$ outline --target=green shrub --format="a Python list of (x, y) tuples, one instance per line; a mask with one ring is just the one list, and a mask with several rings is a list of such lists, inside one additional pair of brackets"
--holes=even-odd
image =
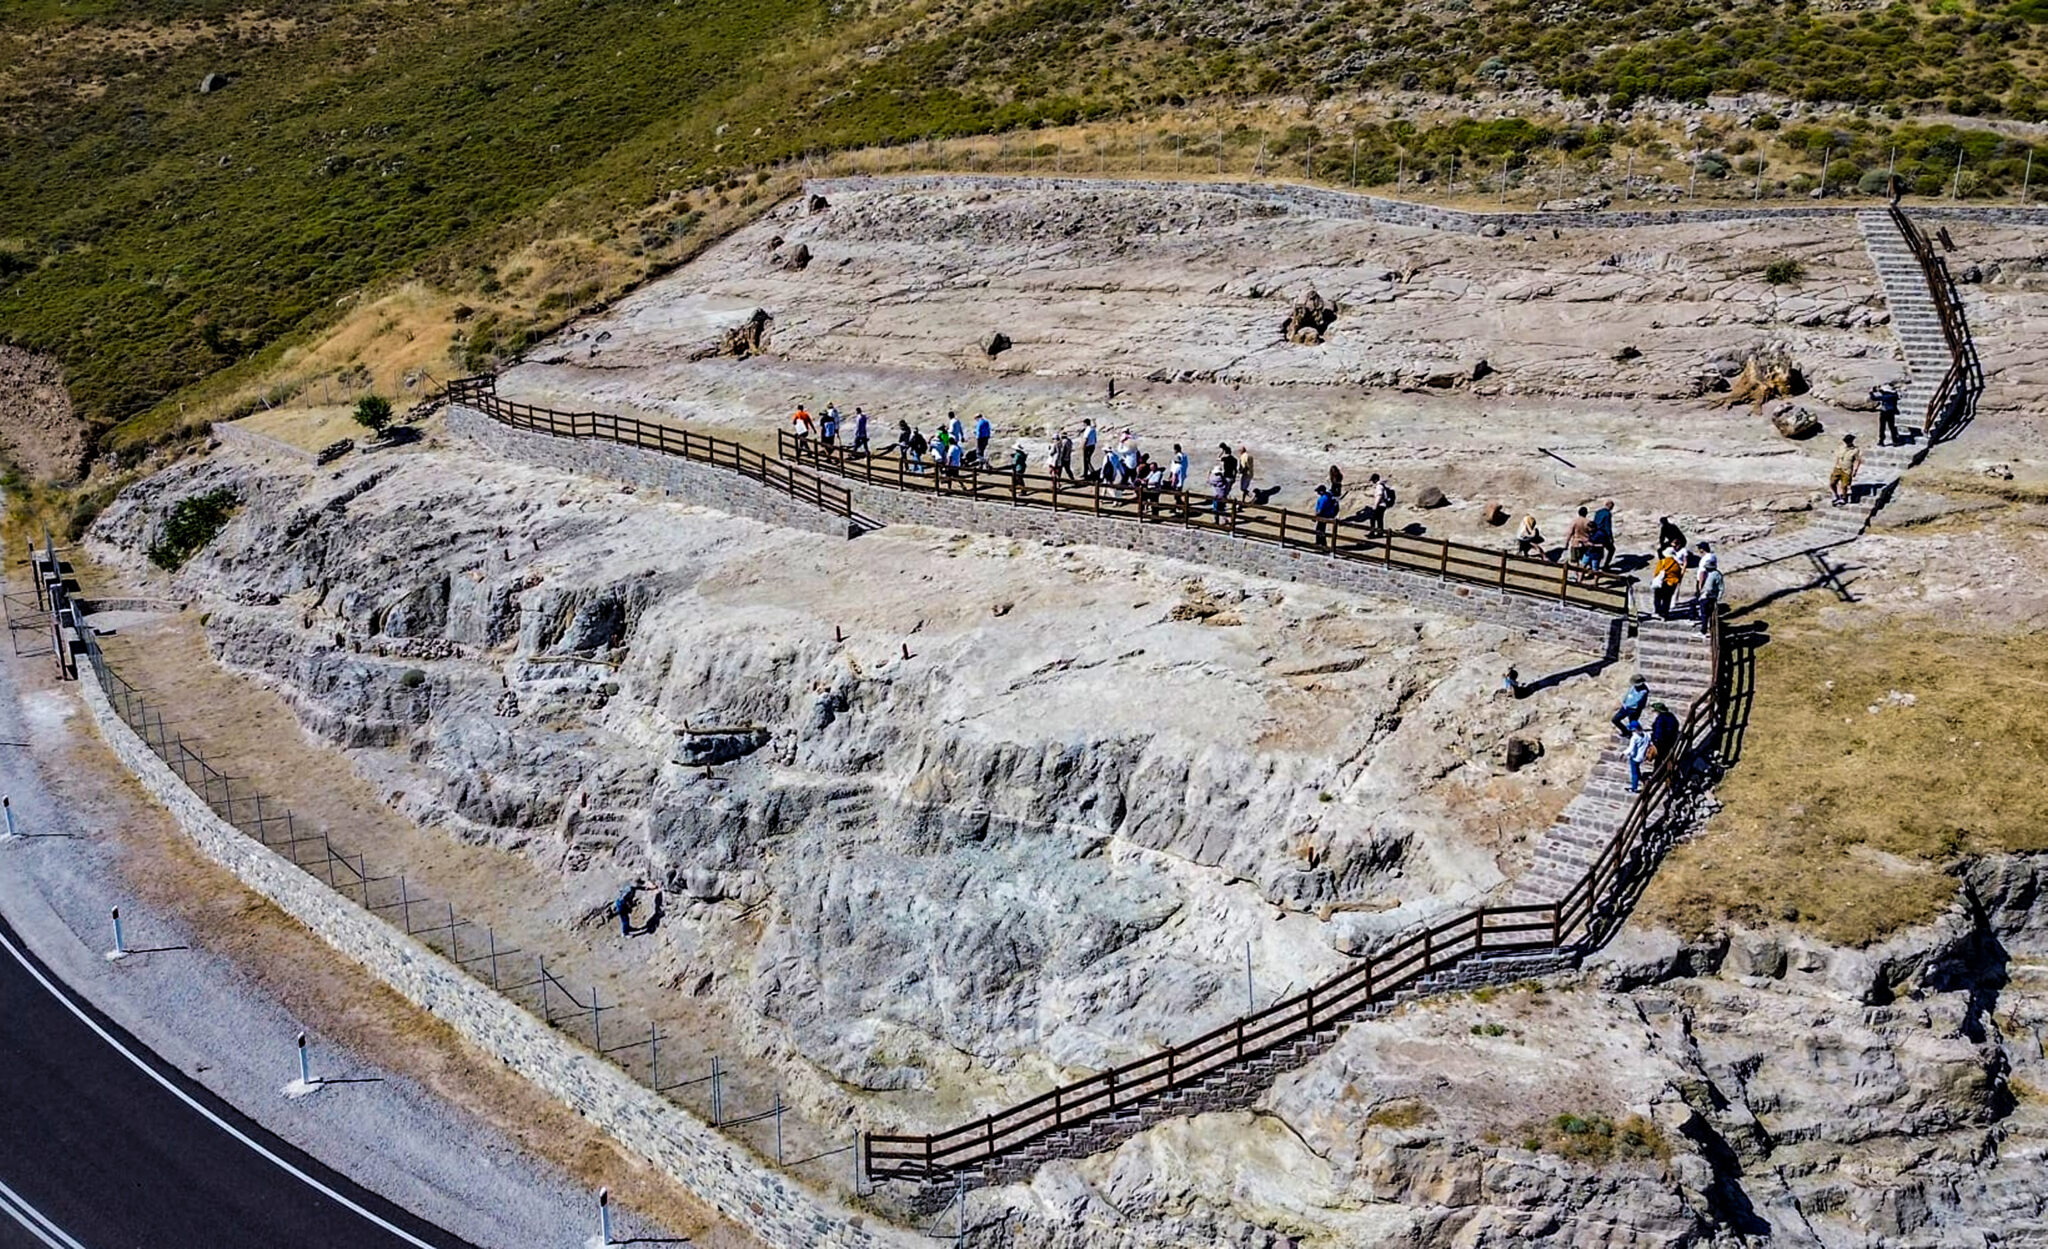
[(1805, 275), (1803, 267), (1797, 260), (1786, 258), (1770, 262), (1764, 267), (1763, 276), (1766, 282), (1775, 285), (1795, 283), (1801, 280)]
[(240, 499), (232, 489), (220, 488), (204, 494), (181, 499), (175, 504), (165, 522), (162, 533), (145, 552), (150, 562), (167, 571), (176, 571), (194, 554), (211, 542), (230, 519)]
[(388, 399), (372, 393), (359, 399), (354, 410), (354, 419), (372, 432), (381, 435), (392, 420), (392, 406)]
[(401, 687), (408, 690), (415, 689), (424, 684), (427, 678), (423, 670), (416, 668), (407, 668), (398, 679)]

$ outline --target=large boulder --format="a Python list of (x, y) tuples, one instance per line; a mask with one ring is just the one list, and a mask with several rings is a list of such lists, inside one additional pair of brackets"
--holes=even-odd
[(1822, 422), (1806, 407), (1789, 403), (1781, 403), (1774, 408), (1770, 415), (1771, 422), (1779, 434), (1788, 439), (1803, 440), (1822, 432)]
[(1422, 509), (1431, 509), (1443, 507), (1448, 503), (1448, 499), (1441, 489), (1431, 486), (1423, 489), (1417, 497), (1415, 506)]
[(1289, 342), (1311, 345), (1320, 343), (1337, 317), (1338, 311), (1336, 305), (1324, 299), (1312, 285), (1300, 300), (1296, 302), (1283, 325), (1283, 337)]
[(981, 343), (981, 349), (984, 355), (991, 359), (1011, 348), (1013, 344), (1006, 334), (999, 331), (995, 331), (986, 336)]

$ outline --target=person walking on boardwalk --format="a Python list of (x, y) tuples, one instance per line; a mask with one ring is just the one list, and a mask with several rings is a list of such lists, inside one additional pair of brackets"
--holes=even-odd
[(1092, 477), (1095, 473), (1094, 459), (1098, 443), (1098, 433), (1091, 418), (1084, 418), (1084, 428), (1082, 436), (1082, 477)]
[(1025, 440), (1019, 439), (1015, 445), (1011, 461), (1011, 468), (1014, 490), (1022, 487), (1028, 464), (1028, 456)]
[(1374, 473), (1369, 476), (1367, 487), (1366, 512), (1370, 531), (1375, 534), (1384, 534), (1386, 530), (1385, 520), (1386, 514), (1395, 501), (1395, 491), (1391, 484), (1378, 473)]
[(1886, 382), (1870, 391), (1870, 397), (1877, 407), (1878, 418), (1877, 446), (1900, 445), (1897, 427), (1897, 419), (1899, 408), (1899, 395), (1895, 384)]
[(1190, 468), (1189, 458), (1180, 444), (1174, 444), (1174, 454), (1172, 462), (1172, 487), (1177, 492), (1185, 492)]
[[(1544, 548), (1545, 540), (1533, 514), (1525, 514), (1517, 530), (1517, 554), (1525, 558), (1548, 559)], [(1383, 527), (1376, 523), (1375, 529)]]
[(1653, 593), (1654, 614), (1660, 619), (1668, 619), (1672, 613), (1673, 599), (1684, 577), (1685, 568), (1682, 548), (1667, 545), (1661, 549), (1651, 573)]
[(906, 433), (905, 447), (906, 457), (910, 464), (913, 472), (923, 473), (923, 456), (929, 448), (929, 442), (920, 431), (910, 428), (906, 422), (904, 426)]
[(803, 405), (799, 404), (791, 418), (792, 433), (797, 440), (796, 448), (798, 457), (802, 458), (808, 449), (810, 438), (813, 432), (814, 425), (812, 416)]
[(1239, 471), (1239, 464), (1228, 443), (1219, 443), (1219, 469), (1224, 479), (1224, 486), (1226, 493), (1234, 484)]
[(829, 404), (820, 423), (821, 444), (824, 448), (836, 451), (840, 424), (840, 414), (835, 404)]
[(1254, 492), (1254, 477), (1255, 465), (1253, 456), (1248, 447), (1240, 445), (1237, 451), (1238, 467), (1238, 482), (1241, 500), (1253, 502)]
[(1614, 500), (1608, 499), (1591, 516), (1591, 544), (1593, 551), (1593, 568), (1604, 569), (1612, 562), (1614, 552), (1613, 516)]
[(987, 446), (992, 438), (993, 431), (991, 422), (983, 415), (978, 414), (975, 427), (975, 441), (974, 462), (978, 465), (987, 466)]
[(1325, 485), (1319, 485), (1316, 489), (1316, 497), (1313, 508), (1313, 514), (1315, 518), (1315, 546), (1324, 547), (1328, 545), (1328, 529), (1335, 521), (1338, 515), (1339, 505), (1337, 496)]
[(857, 405), (855, 411), (855, 419), (851, 451), (855, 454), (866, 455), (869, 449), (868, 417), (863, 408)]
[(1621, 735), (1627, 736), (1632, 725), (1641, 719), (1650, 698), (1650, 691), (1646, 679), (1638, 673), (1633, 678), (1621, 701), (1618, 709), (1610, 721)]
[(1209, 483), (1212, 500), (1212, 514), (1219, 523), (1223, 519), (1230, 488), (1230, 476), (1226, 473), (1224, 463), (1220, 461), (1211, 474)]
[(1592, 526), (1587, 507), (1580, 506), (1569, 530), (1566, 544), (1568, 565), (1575, 569), (1581, 568), (1592, 543)]
[(1073, 440), (1067, 431), (1061, 429), (1055, 441), (1053, 466), (1055, 478), (1063, 475), (1070, 481), (1075, 479), (1072, 462), (1073, 450)]
[(1853, 498), (1855, 479), (1862, 465), (1862, 452), (1857, 448), (1854, 434), (1844, 435), (1843, 444), (1835, 453), (1829, 478), (1833, 506), (1841, 506), (1850, 503)]
[(1725, 592), (1725, 579), (1718, 566), (1718, 556), (1708, 552), (1702, 559), (1698, 582), (1698, 591), (1695, 598), (1695, 610), (1700, 634), (1707, 634), (1718, 611), (1718, 605)]

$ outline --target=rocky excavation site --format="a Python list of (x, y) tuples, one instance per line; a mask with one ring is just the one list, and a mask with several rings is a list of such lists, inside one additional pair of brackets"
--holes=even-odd
[[(664, 900), (659, 926), (626, 948), (639, 995), (683, 999), (780, 1080), (812, 1123), (925, 1132), (1192, 1036), (1325, 978), (1390, 934), (1506, 891), (1595, 764), (1630, 663), (1400, 603), (1114, 550), (893, 524), (847, 541), (500, 459), (430, 418), (416, 439), (317, 466), (219, 443), (127, 489), (89, 530), (86, 552), (130, 591), (178, 599), (221, 668), (264, 689), (431, 839), (520, 865), (461, 902), (481, 914), (527, 906), (533, 873), (592, 898), (644, 879)], [(897, 425), (988, 413), (1000, 448), (1094, 419), (1108, 445), (1127, 427), (1152, 454), (1247, 444), (1280, 502), (1300, 507), (1331, 464), (1398, 483), (1397, 527), (1501, 548), (1492, 503), (1562, 539), (1573, 508), (1614, 498), (1622, 551), (1645, 549), (1661, 514), (1721, 544), (1795, 531), (1816, 507), (1837, 433), (1875, 430), (1865, 392), (1905, 370), (1853, 217), (1477, 235), (1318, 216), (1212, 190), (875, 185), (791, 200), (674, 272), (539, 346), (500, 379), (501, 394), (554, 408), (627, 411), (762, 445), (797, 405), (864, 405), (884, 446)], [(1864, 948), (1741, 925), (1698, 936), (1635, 923), (1577, 974), (1419, 1001), (1358, 1024), (1246, 1110), (1166, 1120), (1110, 1150), (974, 1192), (959, 1217), (970, 1243), (1007, 1246), (2048, 1245), (2047, 921), (2038, 855), (1971, 862), (1946, 913)], [(2022, 569), (2042, 566), (2040, 442), (2048, 421), (2048, 229), (1962, 224), (1954, 258), (1988, 383), (1973, 425), (1928, 461), (1939, 487), (1901, 490), (1898, 524), (1859, 547), (1872, 611), (2029, 634), (2048, 614)], [(146, 558), (176, 503), (219, 490), (237, 502), (220, 535), (173, 574)], [(1735, 602), (1801, 592), (1805, 565), (1730, 587)], [(1949, 553), (1980, 520), (1990, 559)], [(1510, 665), (1532, 692), (1501, 693)]]

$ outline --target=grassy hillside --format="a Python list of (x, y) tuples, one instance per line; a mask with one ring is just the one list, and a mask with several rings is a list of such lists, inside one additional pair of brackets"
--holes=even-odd
[[(1759, 159), (1828, 164), (1832, 185), (1849, 186), (1893, 161), (1926, 192), (2009, 196), (2024, 172), (2025, 149), (1999, 134), (1892, 126), (1892, 119), (1921, 110), (2039, 116), (2048, 0), (1820, 12), (1803, 3), (1592, 2), (1565, 9), (1504, 0), (1353, 0), (1309, 11), (1253, 3), (1195, 6), (1159, 0), (1013, 0), (992, 4), (915, 2), (856, 12), (842, 0), (381, 0), (343, 5), (282, 0), (255, 9), (218, 0), (28, 0), (0, 14), (0, 337), (63, 359), (79, 412), (103, 426), (145, 413), (204, 377), (258, 373), (284, 343), (337, 315), (338, 300), (397, 275), (421, 273), (442, 290), (493, 292), (508, 257), (542, 239), (633, 231), (624, 246), (654, 267), (690, 247), (706, 218), (770, 164), (808, 153), (1177, 109), (1195, 99), (1410, 89), (1456, 94), (1529, 85), (1625, 102), (1754, 89), (1875, 106), (1843, 123), (1735, 136), (1704, 168), (1706, 178), (1741, 178)], [(1311, 167), (1315, 145), (1357, 138), (1363, 184), (1501, 160), (1512, 169), (1569, 153), (1601, 153), (1621, 136), (1613, 126), (1461, 121), (1430, 126), (1384, 118), (1325, 134), (1313, 126), (1212, 140)], [(539, 297), (574, 306), (607, 289), (595, 281)], [(1207, 122), (1183, 135), (1182, 150), (1199, 149)], [(226, 75), (224, 90), (198, 91), (208, 73)], [(471, 330), (492, 347), (503, 322)]]

